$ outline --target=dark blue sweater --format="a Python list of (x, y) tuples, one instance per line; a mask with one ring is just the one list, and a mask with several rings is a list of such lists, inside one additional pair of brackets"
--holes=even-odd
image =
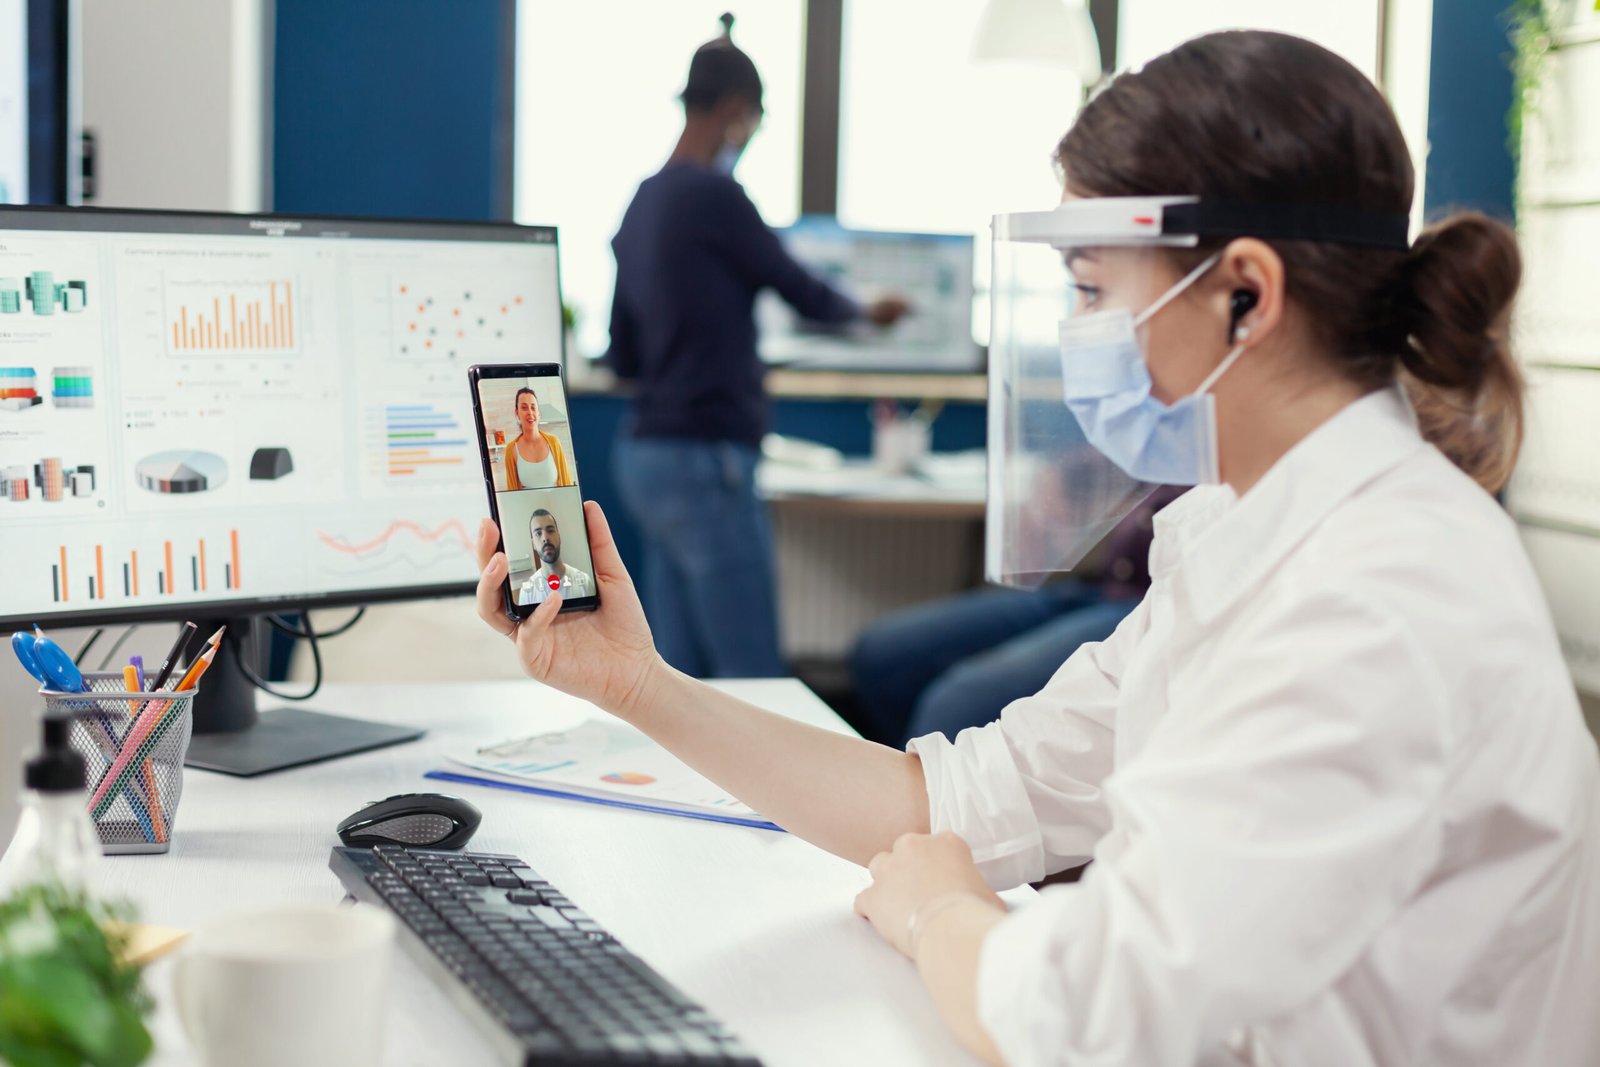
[(861, 308), (791, 258), (736, 180), (707, 168), (688, 164), (670, 164), (640, 184), (612, 243), (617, 265), (608, 360), (619, 377), (638, 380), (632, 432), (635, 436), (737, 441), (757, 446), (768, 425), (768, 404), (763, 387), (764, 367), (758, 356), (753, 304), (760, 289), (772, 286), (802, 317), (838, 324), (860, 316)]

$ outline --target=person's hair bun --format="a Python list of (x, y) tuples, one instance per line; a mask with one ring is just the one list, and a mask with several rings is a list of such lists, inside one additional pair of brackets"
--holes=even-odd
[(1521, 445), (1523, 380), (1510, 348), (1510, 319), (1523, 268), (1512, 229), (1476, 211), (1454, 214), (1425, 229), (1386, 286), (1388, 306), (1379, 318), (1384, 335), (1373, 339), (1386, 350), (1396, 352), (1405, 371), (1404, 379), (1425, 436), (1490, 492), (1499, 491), (1510, 477)]
[(1393, 302), (1387, 328), (1398, 333), (1396, 350), (1405, 369), (1420, 381), (1443, 388), (1475, 393), (1499, 374), (1501, 366), (1509, 360), (1509, 313), (1521, 279), (1521, 260), (1514, 234), (1506, 225), (1475, 211), (1454, 214), (1424, 230), (1397, 269), (1392, 286)]

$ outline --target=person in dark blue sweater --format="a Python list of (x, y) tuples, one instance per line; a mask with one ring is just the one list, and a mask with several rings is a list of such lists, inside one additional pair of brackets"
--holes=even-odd
[(907, 311), (904, 301), (889, 298), (864, 307), (805, 269), (788, 254), (731, 172), (762, 117), (762, 82), (752, 60), (730, 40), (732, 17), (724, 15), (725, 34), (696, 50), (684, 91), (685, 129), (664, 167), (641, 183), (612, 243), (617, 266), (607, 361), (619, 377), (636, 381), (636, 397), (613, 456), (621, 500), (640, 530), (645, 547), (642, 599), (662, 655), (676, 668), (701, 677), (755, 677), (787, 674), (778, 646), (770, 522), (755, 490), (755, 469), (769, 417), (754, 316), (755, 296), (770, 286), (804, 317), (836, 325), (862, 318), (887, 326)]

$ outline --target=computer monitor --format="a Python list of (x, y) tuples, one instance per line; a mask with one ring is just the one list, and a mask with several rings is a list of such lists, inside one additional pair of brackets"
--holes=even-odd
[[(0, 628), (191, 619), (224, 620), (243, 628), (254, 615), (466, 593), (475, 585), (474, 533), (487, 508), (475, 446), (466, 368), (473, 363), (561, 361), (563, 353), (556, 233), (543, 226), (0, 207), (0, 560), (4, 567)], [(254, 730), (254, 692), (234, 669), (218, 665), (196, 699), (194, 763), (240, 773), (324, 758), (346, 741), (362, 748), (363, 725), (278, 710)]]
[(79, 90), (77, 7), (75, 0), (0, 0), (0, 204), (69, 204), (78, 202), (80, 189)]
[(937, 235), (847, 229), (830, 216), (807, 216), (778, 233), (792, 256), (862, 302), (893, 294), (909, 300), (911, 312), (892, 327), (880, 328), (861, 322), (840, 328), (808, 322), (793, 312), (773, 291), (763, 292), (756, 306), (764, 361), (804, 368), (969, 373), (982, 369), (982, 353), (973, 336), (973, 238), (968, 235)]

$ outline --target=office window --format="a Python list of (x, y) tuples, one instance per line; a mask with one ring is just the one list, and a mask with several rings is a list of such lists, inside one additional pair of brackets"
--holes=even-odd
[(1425, 203), (1425, 185), (1431, 56), (1433, 0), (1387, 0), (1387, 56), (1383, 88), (1396, 114), (1411, 154), (1416, 181), (1412, 218), (1413, 232), (1421, 228)]
[(1053, 150), (1076, 114), (1082, 93), (1071, 72), (1018, 64), (975, 62), (971, 56), (974, 31), (986, 0), (948, 0), (932, 7), (919, 0), (872, 0), (845, 4), (842, 64), (840, 158), (838, 213), (845, 225), (861, 228), (978, 234), (985, 245), (990, 217), (998, 212), (1047, 208), (1059, 200), (1060, 190), (1052, 165)]
[[(682, 125), (682, 109), (678, 99), (694, 49), (720, 32), (718, 16), (728, 8), (727, 0), (591, 0), (582, 4), (522, 1), (518, 8), (517, 49), (515, 218), (559, 227), (563, 293), (578, 315), (578, 349), (583, 355), (597, 355), (606, 349), (614, 267), (609, 243), (639, 182), (657, 170), (673, 148)], [(798, 207), (804, 0), (767, 0), (735, 9), (734, 39), (754, 60), (764, 80), (766, 117), (740, 164), (737, 175), (770, 225), (792, 223)]]
[(842, 223), (855, 228), (975, 234), (973, 335), (979, 344), (988, 343), (989, 226), (994, 213), (1046, 209), (1060, 200), (1060, 186), (1053, 164), (1053, 151), (1081, 106), (1082, 88), (1072, 71), (1017, 63), (978, 62), (972, 58), (974, 32), (986, 0), (946, 0), (933, 9), (917, 0), (873, 0), (845, 4), (843, 32), (838, 213)]
[[(948, 0), (933, 9), (918, 0), (873, 0), (845, 5), (840, 162), (839, 215), (847, 225), (871, 228), (984, 232), (993, 212), (1046, 207), (1060, 196), (1050, 156), (1079, 108), (1079, 89), (1071, 73), (1021, 65), (975, 62), (971, 57), (973, 33), (986, 0)], [(1350, 4), (1287, 4), (1273, 0), (1127, 0), (1119, 11), (1119, 69), (1139, 64), (1193, 36), (1218, 29), (1250, 26), (1291, 32), (1325, 44), (1372, 77), (1377, 67), (1378, 0), (1355, 0)]]
[(1243, 28), (1273, 30), (1307, 38), (1340, 55), (1370, 77), (1376, 78), (1381, 0), (1349, 0), (1339, 3), (1285, 3), (1281, 0), (1125, 0), (1119, 6), (1118, 69), (1137, 66), (1195, 36), (1214, 31)]
[[(1118, 69), (1135, 67), (1193, 37), (1213, 31), (1242, 28), (1274, 30), (1307, 38), (1337, 53), (1375, 81), (1383, 74), (1383, 88), (1395, 111), (1410, 150), (1417, 179), (1412, 224), (1420, 228), (1424, 197), (1423, 180), (1427, 148), (1426, 136), (1433, 0), (1354, 0), (1339, 4), (1285, 3), (1280, 0), (1124, 0), (1119, 10)], [(1389, 19), (1387, 71), (1378, 71), (1381, 19)]]

